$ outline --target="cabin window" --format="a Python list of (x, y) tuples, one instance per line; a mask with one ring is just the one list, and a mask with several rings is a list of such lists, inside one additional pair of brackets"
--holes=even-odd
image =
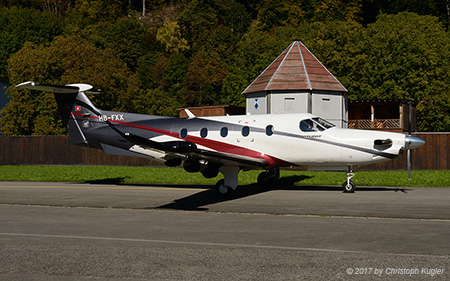
[(272, 136), (274, 131), (273, 132), (273, 127), (272, 125), (268, 125), (266, 128), (266, 135), (268, 136)]
[(242, 136), (246, 137), (248, 136), (250, 132), (250, 128), (248, 126), (244, 126), (242, 129)]
[(228, 135), (228, 128), (226, 127), (222, 127), (220, 131), (220, 135), (224, 138)]
[(182, 128), (184, 129), (181, 129), (180, 133), (180, 137), (183, 139), (185, 139), (187, 137), (188, 133), (187, 129), (186, 128)]
[(200, 131), (200, 135), (202, 138), (206, 138), (208, 133), (208, 132), (207, 128), (202, 128)]

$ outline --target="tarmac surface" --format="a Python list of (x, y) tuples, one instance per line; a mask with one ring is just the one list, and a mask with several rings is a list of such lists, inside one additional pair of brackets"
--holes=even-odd
[(189, 186), (125, 185), (101, 182), (80, 184), (61, 183), (0, 182), (0, 280), (260, 280), (450, 280), (450, 188), (406, 188), (368, 187), (358, 188), (355, 194), (344, 194), (339, 187), (316, 186), (279, 188), (274, 190), (262, 190), (254, 186), (241, 186), (231, 198), (220, 198), (207, 186)]

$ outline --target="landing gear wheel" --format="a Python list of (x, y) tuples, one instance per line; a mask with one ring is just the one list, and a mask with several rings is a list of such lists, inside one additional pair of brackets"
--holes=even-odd
[(234, 191), (234, 189), (228, 186), (224, 185), (224, 179), (222, 179), (218, 181), (215, 186), (215, 189), (217, 193), (220, 197), (227, 197), (231, 195)]
[(262, 187), (268, 187), (272, 185), (278, 180), (280, 175), (278, 166), (276, 167), (264, 172), (261, 172), (258, 176), (257, 180), (258, 184)]
[(350, 181), (347, 182), (347, 181), (344, 182), (342, 188), (343, 186), (343, 192), (346, 193), (354, 193), (356, 188), (356, 186), (354, 182), (350, 180)]
[(267, 172), (261, 172), (258, 176), (257, 181), (258, 185), (262, 187), (267, 187), (271, 185), (271, 181), (270, 180), (267, 176)]

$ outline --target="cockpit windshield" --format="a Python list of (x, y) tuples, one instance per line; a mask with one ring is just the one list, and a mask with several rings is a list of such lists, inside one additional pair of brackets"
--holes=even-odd
[(334, 127), (335, 127), (335, 125), (328, 121), (319, 117), (316, 117), (311, 119), (315, 120), (314, 121), (318, 123), (326, 129), (328, 129)]
[(317, 117), (314, 117), (316, 118), (302, 120), (300, 123), (300, 130), (304, 132), (312, 132), (323, 131), (330, 128), (334, 127), (335, 125), (321, 118)]

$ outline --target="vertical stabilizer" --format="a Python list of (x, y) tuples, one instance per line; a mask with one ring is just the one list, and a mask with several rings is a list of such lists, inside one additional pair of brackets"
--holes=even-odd
[(101, 116), (100, 112), (92, 103), (86, 95), (85, 92), (90, 91), (93, 87), (87, 84), (73, 84), (61, 86), (59, 85), (55, 85), (37, 84), (31, 81), (16, 85), (17, 88), (23, 88), (33, 90), (44, 91), (53, 93), (57, 102), (58, 108), (63, 120), (64, 125), (66, 126), (70, 137), (73, 144), (89, 146), (88, 142), (83, 132), (82, 125), (78, 119), (86, 115), (90, 115)]

